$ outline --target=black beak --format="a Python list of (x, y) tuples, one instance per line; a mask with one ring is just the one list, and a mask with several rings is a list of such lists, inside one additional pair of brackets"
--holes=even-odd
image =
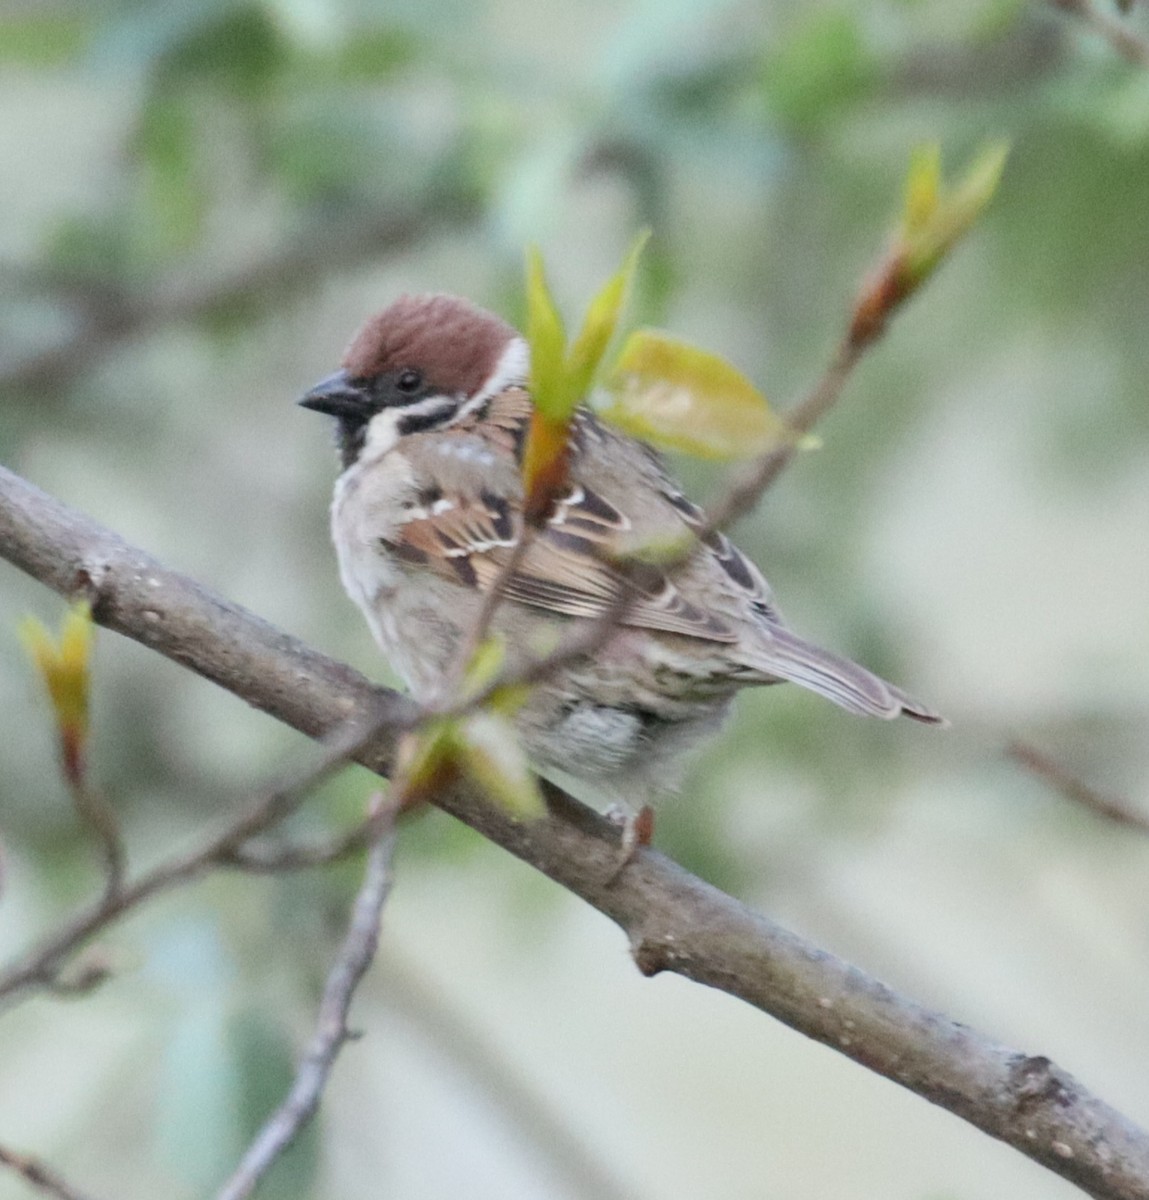
[(374, 406), (365, 386), (353, 380), (345, 370), (340, 370), (322, 381), (309, 390), (298, 403), (305, 408), (341, 418), (366, 418), (371, 414)]

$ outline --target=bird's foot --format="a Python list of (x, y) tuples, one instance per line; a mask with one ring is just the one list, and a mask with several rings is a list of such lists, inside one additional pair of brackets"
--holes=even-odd
[(635, 812), (615, 806), (606, 812), (607, 819), (620, 828), (619, 854), (606, 880), (607, 885), (614, 883), (625, 869), (634, 859), (639, 849), (650, 845), (653, 839), (654, 827), (654, 809), (649, 805), (644, 804)]

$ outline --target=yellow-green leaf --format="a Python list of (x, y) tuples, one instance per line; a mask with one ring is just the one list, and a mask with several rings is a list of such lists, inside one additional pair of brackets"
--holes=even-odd
[(531, 769), (513, 726), (505, 716), (489, 710), (481, 710), (459, 720), (455, 732), (457, 760), (465, 772), (505, 811), (517, 820), (533, 820), (545, 815), (545, 807), (538, 781)]
[(619, 270), (604, 285), (589, 306), (580, 331), (568, 355), (567, 372), (573, 409), (589, 392), (604, 356), (617, 327), (618, 320), (631, 288), (639, 259), (650, 236), (650, 230), (643, 230), (636, 238)]
[(422, 726), (403, 734), (397, 746), (395, 781), (401, 788), (406, 800), (422, 799), (424, 793), (433, 787), (441, 771), (450, 760), (453, 748), (454, 722), (446, 718), (426, 721)]
[[(911, 166), (901, 247), (908, 290), (922, 283), (982, 213), (996, 192), (1010, 148), (1006, 141), (997, 141), (984, 147), (971, 163), (957, 185), (949, 189), (938, 186), (935, 166), (930, 166), (930, 152), (919, 152)], [(932, 187), (934, 191), (931, 202), (928, 191)]]
[(472, 698), (480, 693), (498, 678), (506, 659), (506, 648), (504, 640), (500, 635), (494, 634), (488, 636), (476, 647), (465, 672), (463, 683), (463, 699)]
[(632, 435), (659, 446), (707, 458), (742, 458), (756, 456), (774, 448), (799, 442), (799, 437), (772, 409), (765, 397), (744, 375), (722, 358), (653, 330), (640, 330), (629, 337), (608, 386), (612, 401), (599, 414)]
[(533, 402), (540, 411), (556, 420), (568, 415), (573, 405), (568, 405), (566, 379), (566, 334), (547, 282), (541, 256), (536, 246), (528, 250), (527, 281), (527, 335), (530, 357), (530, 386)]
[(882, 334), (891, 315), (925, 282), (981, 214), (996, 192), (1010, 148), (1007, 142), (999, 141), (988, 144), (973, 160), (956, 187), (946, 188), (941, 180), (940, 154), (936, 144), (923, 147), (914, 152), (907, 176), (905, 200), (901, 224), (886, 256), (867, 278), (857, 298), (850, 323), (849, 342), (856, 348), (867, 345)]
[(88, 729), (91, 659), (94, 631), (90, 607), (86, 601), (78, 601), (70, 607), (62, 625), (59, 640), (54, 639), (42, 623), (34, 617), (27, 617), (21, 623), (19, 632), (26, 649), (46, 685), (59, 728), (67, 735), (82, 738)]
[(924, 227), (937, 210), (940, 195), (941, 179), (941, 162), (940, 147), (938, 143), (930, 143), (919, 147), (913, 152), (906, 180), (905, 199), (902, 230), (908, 235)]
[(977, 219), (996, 194), (1010, 150), (1009, 141), (1000, 138), (984, 147), (969, 166), (965, 174), (953, 192), (950, 203), (960, 226), (959, 232), (963, 231)]

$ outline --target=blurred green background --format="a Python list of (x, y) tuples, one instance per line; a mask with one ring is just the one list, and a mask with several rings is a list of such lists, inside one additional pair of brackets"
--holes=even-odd
[[(8, 1), (0, 5), (0, 460), (178, 568), (381, 680), (387, 671), (337, 581), (325, 517), (335, 466), (326, 429), (293, 400), (333, 367), (357, 322), (404, 290), (452, 290), (518, 318), (523, 245), (542, 245), (557, 293), (573, 316), (643, 223), (654, 228), (634, 315), (730, 357), (784, 405), (817, 376), (841, 328), (856, 284), (890, 229), (911, 148), (938, 138), (952, 169), (994, 135), (1015, 143), (1001, 193), (983, 222), (870, 357), (823, 428), (824, 449), (801, 457), (740, 531), (796, 628), (884, 672), (952, 717), (951, 731), (858, 720), (795, 688), (745, 695), (729, 728), (661, 812), (658, 843), (687, 866), (916, 997), (1021, 1049), (1050, 1055), (1138, 1121), (1149, 1124), (1149, 845), (1069, 806), (1002, 757), (1007, 738), (1024, 735), (1100, 786), (1144, 802), (1149, 754), (1149, 74), (1040, 1), (789, 3), (778, 0), (395, 0), (172, 0), (148, 3)], [(381, 958), (353, 1013), (366, 1036), (345, 1051), (317, 1127), (267, 1185), (267, 1197), (728, 1197), (749, 1200), (1033, 1200), (1079, 1194), (1014, 1152), (742, 1005), (674, 978), (639, 979), (616, 928), (470, 832), (433, 812), (404, 829)], [(351, 866), (274, 880), (220, 877), (156, 903), (102, 941), (115, 977), (83, 1000), (34, 999), (0, 1015), (0, 1142), (42, 1155), (97, 1196), (187, 1198), (209, 1194), (287, 1083), (357, 875)], [(274, 767), (306, 756), (302, 740), (141, 647), (101, 634), (96, 681), (96, 776), (122, 815), (136, 863), (186, 847)], [(47, 709), (13, 632), (25, 611), (56, 623), (61, 602), (0, 565), (0, 832), (7, 861), (0, 948), (10, 955), (94, 891), (98, 877), (56, 771)], [(372, 783), (356, 769), (319, 794), (295, 827), (313, 833), (353, 819)], [(704, 501), (721, 479), (683, 462), (692, 493)], [(0, 1174), (2, 1200), (27, 1191)]]

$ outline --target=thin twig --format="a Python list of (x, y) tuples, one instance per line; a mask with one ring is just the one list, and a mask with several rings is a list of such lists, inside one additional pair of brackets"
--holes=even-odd
[(314, 764), (263, 793), (228, 827), (189, 852), (166, 861), (111, 894), (105, 894), (0, 972), (0, 998), (10, 998), (27, 987), (54, 985), (68, 956), (90, 939), (154, 895), (198, 878), (216, 866), (238, 865), (235, 857), (249, 839), (277, 824), (294, 811), (310, 791), (377, 740), (386, 725), (388, 714), (397, 711), (388, 698), (376, 699), (366, 710), (343, 721), (324, 741), (324, 751)]
[(1026, 742), (1015, 740), (1007, 746), (1006, 753), (1032, 774), (1042, 779), (1067, 800), (1111, 821), (1149, 834), (1149, 815), (1139, 811), (1126, 800), (1103, 794), (1045, 754)]
[[(860, 342), (847, 335), (839, 344), (830, 362), (812, 388), (784, 414), (786, 422), (798, 435), (809, 433), (838, 401), (851, 374), (873, 342)], [(797, 453), (797, 442), (792, 442), (768, 453), (756, 461), (743, 478), (735, 482), (721, 499), (711, 507), (709, 519), (700, 536), (723, 530), (751, 510)]]
[(332, 837), (307, 843), (267, 844), (258, 841), (236, 848), (220, 858), (220, 865), (255, 874), (275, 874), (307, 869), (339, 862), (364, 849), (370, 842), (375, 826), (373, 818), (367, 819)]
[(381, 912), (390, 890), (396, 805), (378, 803), (376, 839), (367, 862), (363, 883), (356, 898), (348, 931), (325, 985), (314, 1032), (286, 1098), (262, 1128), (245, 1153), (237, 1169), (218, 1193), (217, 1200), (244, 1200), (317, 1111), (324, 1088), (342, 1046), (352, 1036), (346, 1023), (354, 994), (375, 956)]
[(85, 773), (69, 780), (69, 788), (77, 815), (95, 837), (103, 860), (104, 874), (104, 899), (111, 900), (122, 889), (127, 869), (127, 859), (117, 814), (104, 795), (89, 785)]
[(77, 1189), (64, 1180), (58, 1173), (35, 1158), (19, 1154), (0, 1145), (0, 1164), (10, 1168), (23, 1178), (27, 1183), (44, 1194), (60, 1200), (89, 1200), (88, 1194)]
[[(446, 674), (446, 682), (439, 699), (442, 712), (451, 705), (451, 698), (459, 695), (469, 667), (477, 650), (488, 635), (509, 583), (523, 562), (537, 532), (534, 526), (525, 525), (509, 556), (492, 581), (491, 586), (483, 596), (480, 608), (470, 629), (458, 647), (452, 667)], [(476, 707), (473, 702), (465, 705), (469, 709)]]
[(1118, 54), (1132, 64), (1143, 67), (1149, 67), (1149, 41), (1109, 12), (1097, 5), (1096, 0), (1048, 0), (1052, 6), (1075, 16), (1108, 42)]

